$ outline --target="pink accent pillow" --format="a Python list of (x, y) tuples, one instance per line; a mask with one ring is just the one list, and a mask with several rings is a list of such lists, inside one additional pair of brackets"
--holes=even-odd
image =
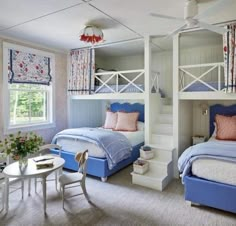
[(217, 127), (216, 135), (216, 139), (223, 140), (231, 140), (236, 141), (236, 116), (227, 116), (219, 115), (217, 114), (215, 118), (216, 123)]
[(116, 127), (117, 121), (117, 113), (115, 112), (116, 113), (109, 111), (106, 112), (106, 117), (105, 122), (103, 127), (106, 129), (114, 129)]
[(129, 113), (121, 112), (117, 112), (118, 116), (117, 123), (115, 129), (115, 130), (120, 131), (137, 131), (137, 124), (139, 113), (140, 112), (133, 112)]

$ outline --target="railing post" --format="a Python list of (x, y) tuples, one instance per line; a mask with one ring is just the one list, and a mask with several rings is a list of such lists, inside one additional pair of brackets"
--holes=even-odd
[(221, 88), (221, 65), (218, 65), (218, 89), (220, 92)]

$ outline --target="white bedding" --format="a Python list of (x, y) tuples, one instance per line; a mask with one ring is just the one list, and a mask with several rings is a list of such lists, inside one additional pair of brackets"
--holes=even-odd
[[(214, 181), (228, 184), (236, 186), (236, 164), (232, 162), (222, 161), (224, 160), (208, 159), (199, 159), (195, 161), (194, 161), (192, 165), (192, 174), (198, 177), (204, 178), (205, 179)], [(209, 140), (209, 142), (214, 142), (235, 143), (235, 150), (236, 148), (236, 142), (234, 141), (224, 141), (216, 140), (214, 137)]]
[[(60, 136), (57, 140), (57, 144), (61, 146), (63, 150), (76, 153), (79, 151), (81, 151), (81, 152), (87, 149), (88, 149), (90, 157), (91, 156), (101, 158), (105, 158), (105, 154), (103, 150), (98, 146), (96, 144), (81, 140), (77, 139), (67, 138), (60, 138)], [(144, 131), (127, 132), (123, 132), (123, 131), (119, 133), (121, 133), (126, 136), (131, 143), (132, 146), (134, 146), (143, 142), (144, 142)]]

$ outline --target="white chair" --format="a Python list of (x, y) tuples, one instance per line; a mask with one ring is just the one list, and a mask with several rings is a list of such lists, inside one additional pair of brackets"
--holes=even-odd
[[(64, 209), (65, 195), (65, 189), (81, 186), (82, 190), (82, 193), (77, 194), (70, 196), (67, 197), (67, 198), (79, 195), (84, 194), (89, 203), (90, 202), (89, 197), (87, 193), (85, 184), (86, 174), (86, 165), (88, 157), (88, 150), (87, 150), (82, 153), (77, 153), (75, 156), (75, 160), (78, 161), (79, 167), (79, 168), (78, 172), (72, 173), (63, 174), (59, 177), (59, 181), (61, 186), (62, 192), (63, 205), (63, 209)], [(73, 184), (78, 184), (73, 186), (67, 186)]]
[[(4, 174), (2, 172), (7, 165), (9, 165), (10, 161), (10, 156), (4, 153), (0, 153), (0, 161), (1, 165), (0, 176), (0, 187), (2, 194), (2, 210), (4, 209), (5, 199), (5, 183), (4, 178), (5, 180)], [(22, 186), (18, 187), (11, 185), (18, 180), (20, 180), (15, 178), (10, 178), (9, 180), (10, 188), (10, 192), (8, 193), (12, 193), (20, 189), (21, 189), (21, 195), (23, 200), (24, 196), (24, 181), (22, 178), (21, 181), (21, 185)]]
[[(56, 149), (58, 150), (58, 154), (54, 154), (48, 153), (45, 155), (49, 156), (56, 157), (54, 156), (59, 157), (61, 157), (61, 153), (62, 147), (56, 144), (48, 144), (41, 146), (38, 152), (40, 155), (41, 156), (42, 156), (46, 154), (44, 152), (49, 150), (52, 149)], [(46, 181), (55, 181), (55, 186), (57, 191), (58, 175), (59, 175), (63, 174), (62, 173), (62, 169), (61, 168), (58, 170), (54, 171), (55, 173), (55, 179), (49, 179)], [(35, 178), (35, 192), (37, 192), (37, 183), (42, 181), (37, 179), (39, 178)], [(31, 182), (29, 179), (29, 195), (30, 193), (30, 186)]]

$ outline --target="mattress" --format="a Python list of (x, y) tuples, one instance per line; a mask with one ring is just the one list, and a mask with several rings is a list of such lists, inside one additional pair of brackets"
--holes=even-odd
[[(234, 185), (236, 186), (236, 165), (234, 162), (230, 162), (222, 160), (212, 159), (199, 159), (195, 161), (194, 161), (192, 165), (192, 174), (198, 177), (204, 178), (205, 179), (223, 183), (227, 184)], [(236, 145), (236, 141), (231, 141), (217, 140), (213, 135), (209, 140), (208, 142), (226, 143), (227, 144), (232, 143)]]
[[(213, 90), (207, 86), (200, 82), (196, 82), (194, 83), (184, 90), (184, 92), (199, 92), (203, 91), (201, 92), (208, 91), (215, 91)], [(213, 87), (218, 90), (218, 82), (211, 81), (209, 82), (205, 82), (209, 85)], [(223, 89), (225, 87), (224, 82), (221, 82), (220, 85), (220, 89)]]
[[(105, 158), (105, 154), (103, 150), (98, 146), (96, 144), (81, 140), (73, 138), (62, 138), (58, 137), (57, 142), (58, 145), (62, 146), (62, 148), (64, 151), (76, 153), (78, 152), (82, 152), (88, 148), (89, 156), (100, 158)], [(130, 142), (132, 146), (136, 146), (136, 145), (141, 143), (144, 142), (144, 131), (136, 131), (134, 132), (119, 132), (121, 133), (127, 137)]]
[(192, 174), (198, 177), (213, 181), (219, 182), (236, 186), (236, 164), (232, 162), (222, 161), (223, 160), (207, 159), (199, 159), (195, 161), (194, 161), (192, 165)]
[[(131, 84), (123, 90), (122, 93), (141, 93), (143, 92), (141, 90), (145, 90), (144, 89), (144, 85), (140, 84), (136, 84), (136, 86), (137, 86), (141, 89), (140, 91), (137, 87), (136, 87)], [(101, 86), (95, 86), (95, 91), (96, 93), (112, 93), (112, 91), (108, 88), (105, 86), (103, 86), (100, 90), (99, 87)], [(118, 91), (119, 91), (125, 87), (127, 85), (118, 85)], [(116, 91), (116, 85), (109, 85), (109, 86), (112, 90)], [(96, 91), (97, 89), (99, 91), (97, 92)]]

